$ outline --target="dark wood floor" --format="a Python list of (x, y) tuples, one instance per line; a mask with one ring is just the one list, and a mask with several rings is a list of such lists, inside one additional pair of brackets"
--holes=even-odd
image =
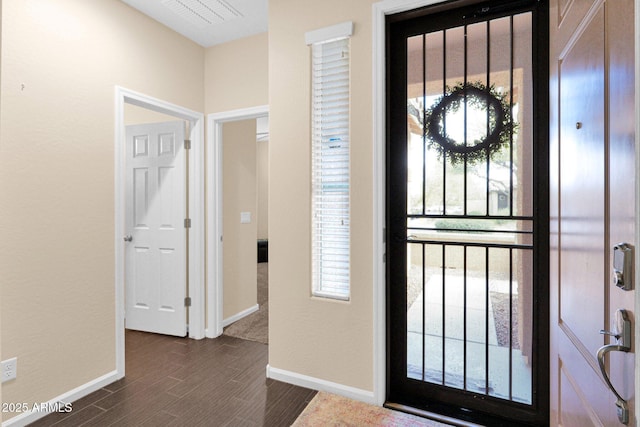
[(132, 331), (126, 331), (126, 377), (75, 402), (71, 413), (56, 413), (34, 422), (32, 426), (172, 426), (290, 426), (317, 392), (268, 379), (265, 374), (268, 348), (265, 344), (224, 336), (215, 339), (191, 340)]

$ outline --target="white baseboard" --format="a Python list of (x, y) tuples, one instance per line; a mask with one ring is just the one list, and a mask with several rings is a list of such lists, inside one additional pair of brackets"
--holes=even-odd
[(266, 377), (272, 379), (303, 387), (335, 394), (374, 405), (378, 405), (373, 392), (360, 389), (340, 384), (293, 372), (271, 367), (269, 364), (266, 368)]
[(259, 310), (259, 306), (260, 305), (256, 304), (255, 305), (223, 320), (223, 327), (229, 326), (231, 324), (255, 312)]
[[(41, 406), (54, 407), (57, 402), (71, 403), (96, 391), (103, 387), (120, 379), (117, 371), (113, 371), (89, 382), (59, 396), (50, 400)], [(16, 416), (2, 423), (2, 427), (21, 427), (33, 422), (48, 415), (51, 411), (27, 411)]]

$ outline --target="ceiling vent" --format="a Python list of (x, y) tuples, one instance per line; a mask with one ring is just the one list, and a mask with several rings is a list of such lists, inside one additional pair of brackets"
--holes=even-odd
[(162, 4), (190, 23), (200, 28), (204, 28), (213, 25), (229, 21), (243, 16), (239, 11), (223, 0), (163, 0)]

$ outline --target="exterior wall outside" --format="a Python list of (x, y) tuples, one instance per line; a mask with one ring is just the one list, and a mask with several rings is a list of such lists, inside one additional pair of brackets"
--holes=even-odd
[[(115, 370), (114, 219), (114, 86), (118, 85), (198, 111), (204, 111), (204, 49), (118, 1), (108, 0), (25, 0), (2, 3), (2, 25), (0, 153), (0, 236), (0, 270), (4, 273), (1, 285), (2, 359), (18, 356), (18, 378), (2, 385), (3, 402), (44, 402)], [(13, 414), (3, 414), (4, 421)]]
[[(270, 296), (270, 328), (269, 363), (272, 368), (327, 381), (369, 392), (373, 390), (373, 210), (372, 73), (372, 0), (357, 0), (351, 1), (271, 0), (269, 9), (270, 192), (269, 218)], [(310, 49), (305, 43), (306, 32), (346, 21), (354, 21), (354, 33), (351, 39), (351, 153), (351, 300), (346, 302), (311, 297), (310, 136)]]
[[(256, 119), (224, 123), (223, 128), (223, 232), (224, 239), (223, 246), (224, 297), (223, 302), (223, 318), (228, 318), (248, 309), (257, 304), (257, 221), (256, 150)], [(240, 222), (241, 212), (250, 212), (252, 222), (244, 224)]]

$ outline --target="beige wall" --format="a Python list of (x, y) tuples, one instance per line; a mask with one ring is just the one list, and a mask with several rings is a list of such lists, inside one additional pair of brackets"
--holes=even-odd
[[(254, 306), (257, 302), (257, 199), (256, 176), (256, 119), (224, 123), (223, 128), (223, 266), (223, 319), (228, 318)], [(243, 224), (240, 221), (241, 212), (250, 212), (252, 222)]]
[[(205, 55), (205, 110), (207, 114), (260, 106), (268, 104), (268, 33), (263, 33), (208, 48)], [(242, 237), (234, 231), (227, 230), (227, 225), (231, 225), (227, 219), (231, 216), (233, 220), (233, 226), (237, 228), (243, 226), (237, 230), (247, 230), (247, 224), (239, 224), (240, 209), (246, 209), (237, 207), (232, 214), (226, 213), (229, 206), (226, 199), (232, 194), (227, 189), (227, 173), (234, 171), (233, 167), (223, 167), (224, 219), (224, 242), (223, 269), (224, 279), (223, 318), (225, 319), (257, 304), (256, 286), (257, 250), (256, 246), (257, 232), (256, 226), (258, 221), (256, 209), (256, 125), (254, 119), (253, 123), (252, 148), (253, 187), (252, 222), (253, 233), (251, 243), (246, 238), (242, 244), (233, 242)], [(228, 162), (229, 138), (225, 134), (223, 138), (224, 162)], [(247, 257), (234, 259), (228, 254), (246, 247), (250, 254), (240, 252), (239, 256)], [(223, 132), (235, 127), (233, 122), (223, 124)], [(236, 271), (247, 274), (236, 277)], [(238, 244), (236, 249), (229, 247)], [(234, 261), (235, 266), (227, 264)]]
[(124, 104), (124, 122), (125, 126), (131, 125), (153, 123), (169, 122), (179, 120), (176, 117), (156, 112), (145, 108), (130, 104)]
[(269, 166), (268, 162), (269, 146), (269, 141), (261, 141), (257, 143), (257, 168), (256, 172), (257, 176), (257, 207), (258, 215), (257, 219), (258, 223), (258, 239), (268, 239), (269, 235), (268, 230), (268, 205), (269, 200), (268, 196), (269, 184)]
[[(115, 0), (24, 0), (3, 3), (0, 162), (0, 237), (2, 358), (19, 357), (19, 379), (3, 385), (4, 401), (43, 402), (115, 369), (114, 333), (113, 162), (114, 84), (200, 111), (218, 112), (270, 103), (272, 122), (270, 145), (271, 172), (270, 243), (272, 296), (270, 366), (372, 391), (372, 253), (371, 34), (371, 0), (313, 2), (309, 0), (271, 0), (270, 8), (271, 31), (204, 50)], [(310, 298), (309, 196), (309, 49), (304, 43), (304, 32), (352, 19), (356, 28), (352, 43), (352, 123), (352, 214), (359, 219), (352, 224), (352, 301), (345, 303)], [(340, 363), (325, 362), (336, 357)]]
[(0, 242), (2, 359), (18, 356), (18, 379), (2, 385), (2, 396), (5, 402), (44, 402), (115, 370), (114, 235), (114, 85), (118, 85), (198, 111), (204, 111), (204, 49), (115, 0), (21, 0), (2, 3), (2, 23), (0, 155)]
[(268, 104), (268, 36), (266, 32), (256, 35), (211, 47), (206, 50), (205, 74), (206, 78), (206, 113), (222, 112), (237, 109), (264, 105)]
[[(330, 0), (321, 2), (309, 0), (270, 0), (269, 11), (270, 182), (269, 230), (270, 234), (270, 331), (269, 362), (271, 367), (306, 375), (369, 391), (373, 390), (373, 250), (372, 225), (373, 220), (372, 131), (372, 36), (371, 21), (373, 0)], [(352, 182), (351, 205), (351, 301), (347, 303), (311, 298), (310, 227), (310, 52), (305, 43), (305, 32), (345, 21), (354, 21), (354, 34), (351, 40), (351, 169)]]

